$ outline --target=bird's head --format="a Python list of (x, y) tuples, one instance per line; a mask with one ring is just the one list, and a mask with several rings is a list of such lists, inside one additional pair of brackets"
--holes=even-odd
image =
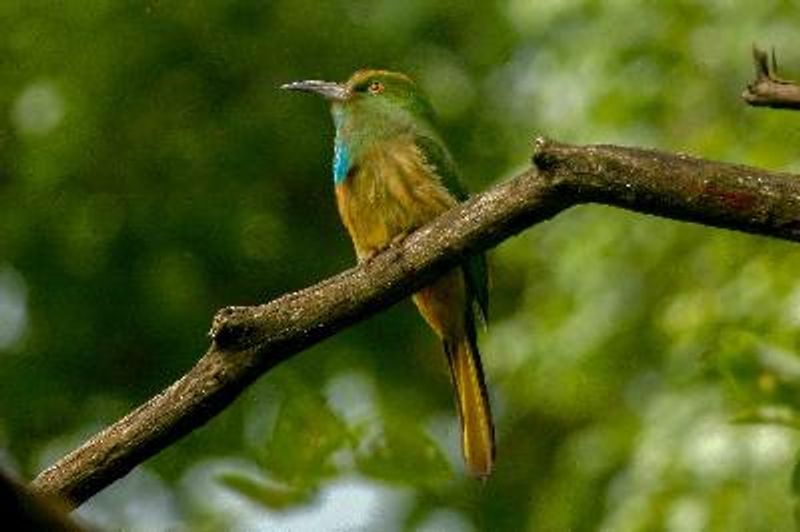
[(429, 124), (432, 117), (431, 108), (412, 79), (404, 74), (383, 70), (359, 70), (343, 83), (314, 80), (298, 81), (283, 85), (282, 89), (315, 93), (330, 101), (338, 133), (345, 133), (350, 130), (368, 131), (372, 134), (379, 133), (393, 133), (412, 128), (416, 124)]

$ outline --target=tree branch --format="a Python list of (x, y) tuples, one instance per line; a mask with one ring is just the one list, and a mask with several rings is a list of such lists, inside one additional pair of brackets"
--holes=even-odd
[(742, 97), (749, 105), (782, 109), (800, 109), (800, 85), (794, 81), (782, 79), (777, 76), (777, 62), (774, 49), (771, 54), (771, 62), (766, 52), (754, 46), (753, 55), (756, 76), (755, 80), (748, 84), (746, 90), (742, 93)]
[(178, 381), (85, 443), (39, 475), (31, 485), (40, 492), (59, 495), (77, 505), (222, 411), (251, 383), (280, 362), (359, 321), (403, 299), (473, 253), (486, 250), (527, 227), (543, 221), (578, 203), (602, 203), (649, 214), (796, 241), (800, 240), (800, 177), (650, 150), (605, 146), (579, 147), (538, 139), (531, 169), (468, 200), (369, 261), (308, 288), (286, 295), (261, 306), (225, 308), (215, 316), (211, 331), (212, 345), (195, 366)]

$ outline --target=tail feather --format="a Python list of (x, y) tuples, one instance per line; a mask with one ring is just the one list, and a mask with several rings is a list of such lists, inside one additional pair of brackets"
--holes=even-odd
[(481, 361), (473, 333), (451, 341), (445, 340), (444, 347), (448, 360), (455, 391), (462, 431), (462, 447), (466, 463), (471, 473), (476, 476), (486, 478), (491, 474), (495, 455), (494, 430)]

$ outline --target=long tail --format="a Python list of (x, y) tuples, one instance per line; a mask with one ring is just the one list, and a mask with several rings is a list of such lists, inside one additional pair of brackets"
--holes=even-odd
[(444, 347), (448, 360), (455, 391), (462, 431), (462, 447), (466, 463), (471, 473), (476, 476), (486, 478), (491, 474), (495, 455), (494, 430), (479, 352), (477, 346), (473, 324), (468, 322), (467, 333), (463, 337), (444, 341)]

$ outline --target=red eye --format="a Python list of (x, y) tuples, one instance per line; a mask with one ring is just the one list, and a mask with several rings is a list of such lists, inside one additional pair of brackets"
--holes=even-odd
[(374, 81), (372, 82), (371, 82), (368, 88), (369, 92), (373, 94), (378, 94), (384, 91), (384, 84), (379, 81)]

